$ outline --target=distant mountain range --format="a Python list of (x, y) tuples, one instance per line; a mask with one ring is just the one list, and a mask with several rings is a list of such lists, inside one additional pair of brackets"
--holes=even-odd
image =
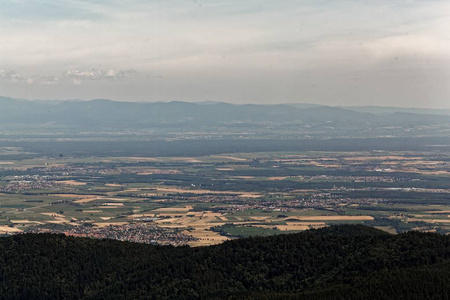
[(40, 128), (48, 128), (77, 131), (94, 130), (104, 130), (108, 131), (149, 129), (156, 130), (190, 130), (194, 131), (199, 130), (207, 131), (213, 128), (221, 128), (226, 131), (240, 132), (255, 131), (264, 132), (283, 131), (296, 132), (300, 127), (302, 132), (324, 132), (331, 130), (356, 130), (391, 127), (410, 128), (420, 126), (439, 126), (450, 124), (450, 111), (380, 107), (338, 107), (322, 106), (311, 104), (290, 104), (268, 105), (246, 104), (239, 105), (220, 102), (206, 102), (192, 103), (179, 101), (146, 103), (140, 102), (121, 102), (102, 99), (97, 99), (89, 101), (71, 100), (65, 101), (45, 101), (16, 99), (5, 97), (0, 97), (0, 128), (29, 128), (33, 130)]
[(432, 109), (416, 108), (394, 107), (367, 106), (343, 106), (343, 108), (359, 112), (366, 112), (374, 114), (387, 114), (395, 112), (408, 113), (420, 114), (443, 115), (450, 115), (450, 109)]

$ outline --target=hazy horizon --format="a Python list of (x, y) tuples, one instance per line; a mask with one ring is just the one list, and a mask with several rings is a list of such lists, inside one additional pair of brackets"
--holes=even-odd
[(251, 0), (242, 2), (220, 0), (214, 1), (193, 0), (172, 2), (135, 0), (126, 2), (115, 1), (70, 1), (18, 1), (7, 0), (0, 2), (0, 94), (15, 98), (38, 99), (88, 99), (105, 98), (118, 101), (180, 101), (193, 102), (212, 101), (232, 103), (276, 104), (287, 103), (308, 103), (335, 106), (385, 106), (427, 108), (450, 108), (450, 71), (450, 41), (448, 33), (450, 3), (443, 1), (424, 1), (414, 0), (398, 2), (385, 1), (286, 1), (280, 2)]
[(90, 98), (82, 99), (78, 98), (54, 99), (40, 99), (18, 98), (12, 97), (5, 95), (0, 95), (0, 98), (10, 98), (16, 100), (22, 100), (40, 102), (54, 102), (77, 101), (86, 102), (100, 100), (104, 100), (117, 102), (132, 103), (160, 103), (181, 102), (192, 103), (196, 104), (207, 103), (221, 103), (239, 105), (296, 105), (294, 104), (303, 105), (309, 105), (326, 106), (339, 108), (340, 107), (371, 107), (399, 109), (411, 109), (438, 110), (440, 109), (445, 110), (449, 110), (450, 108), (440, 107), (442, 108), (424, 107), (405, 106), (387, 105), (363, 105), (365, 104), (357, 105), (342, 105), (324, 104), (308, 102), (277, 102), (257, 103), (245, 102), (235, 103), (227, 101), (202, 100), (198, 100), (186, 101), (181, 99), (165, 100), (153, 100), (149, 101), (141, 100), (114, 99), (104, 98)]

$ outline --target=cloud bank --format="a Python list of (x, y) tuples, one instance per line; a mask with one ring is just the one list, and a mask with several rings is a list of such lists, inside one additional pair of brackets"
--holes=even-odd
[(26, 76), (18, 75), (15, 71), (0, 69), (0, 81), (12, 83), (40, 84), (43, 85), (51, 85), (63, 83), (72, 83), (78, 85), (85, 81), (92, 81), (111, 80), (115, 81), (120, 80), (137, 73), (135, 70), (112, 70), (114, 69), (102, 70), (93, 69), (87, 70), (67, 70), (58, 76), (44, 76), (40, 75), (30, 76)]

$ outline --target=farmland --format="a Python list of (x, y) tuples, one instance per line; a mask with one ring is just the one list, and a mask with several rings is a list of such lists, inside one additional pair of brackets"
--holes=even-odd
[(220, 243), (229, 239), (254, 235), (273, 235), (323, 227), (335, 224), (365, 224), (393, 233), (414, 230), (450, 233), (450, 156), (442, 149), (398, 151), (387, 150), (367, 151), (292, 151), (227, 153), (191, 156), (176, 156), (132, 155), (128, 156), (48, 155), (30, 152), (22, 148), (3, 147), (0, 154), (0, 234), (13, 234), (28, 232), (51, 232), (69, 235), (120, 239), (148, 243), (201, 246)]

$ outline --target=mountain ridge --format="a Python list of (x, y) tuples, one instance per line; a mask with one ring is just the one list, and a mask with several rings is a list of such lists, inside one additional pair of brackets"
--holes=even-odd
[(111, 132), (136, 130), (178, 134), (182, 132), (191, 132), (231, 134), (244, 134), (282, 136), (288, 134), (292, 136), (337, 137), (355, 137), (409, 136), (413, 134), (425, 136), (434, 134), (436, 127), (442, 127), (442, 135), (450, 124), (450, 115), (420, 114), (409, 111), (392, 112), (383, 114), (352, 110), (345, 107), (337, 107), (302, 104), (298, 106), (285, 104), (235, 104), (220, 102), (199, 103), (178, 101), (164, 102), (124, 102), (105, 99), (96, 99), (88, 101), (73, 100), (52, 102), (48, 101), (28, 100), (0, 97), (0, 125), (10, 131), (18, 128), (30, 132), (40, 129), (52, 129), (61, 132)]

